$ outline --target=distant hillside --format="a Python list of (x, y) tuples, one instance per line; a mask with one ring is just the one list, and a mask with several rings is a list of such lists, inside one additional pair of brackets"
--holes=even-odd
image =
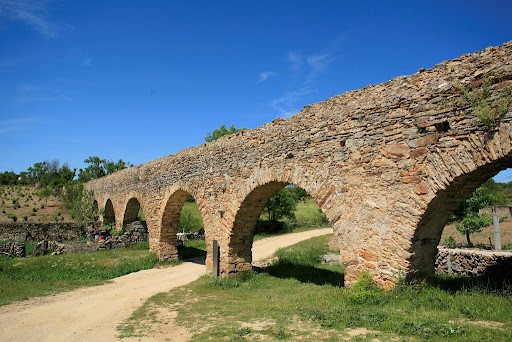
[(72, 222), (70, 215), (70, 211), (66, 208), (60, 199), (53, 195), (48, 195), (48, 191), (44, 188), (40, 189), (30, 186), (0, 186), (0, 222), (57, 222)]

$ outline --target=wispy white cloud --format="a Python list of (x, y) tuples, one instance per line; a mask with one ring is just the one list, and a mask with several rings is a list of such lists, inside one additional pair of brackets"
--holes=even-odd
[(272, 77), (274, 77), (278, 75), (278, 73), (273, 71), (264, 71), (259, 73), (259, 77), (258, 82), (260, 83), (265, 81)]
[(3, 134), (13, 132), (17, 132), (25, 130), (31, 126), (36, 124), (40, 121), (34, 118), (26, 117), (28, 118), (19, 118), (3, 120), (0, 120), (0, 134)]
[(309, 82), (313, 81), (325, 71), (329, 65), (334, 61), (334, 57), (328, 54), (323, 54), (321, 55), (313, 55), (306, 58), (307, 63), (310, 68), (309, 73), (307, 76), (307, 81)]
[(287, 59), (289, 63), (290, 76), (293, 90), (286, 91), (283, 95), (271, 101), (272, 108), (277, 111), (277, 115), (281, 117), (288, 117), (298, 112), (304, 104), (305, 98), (318, 91), (317, 84), (320, 77), (328, 68), (331, 63), (335, 60), (331, 53), (321, 53), (305, 55), (301, 52), (295, 51), (289, 51), (287, 54)]
[(57, 28), (48, 18), (48, 11), (49, 1), (43, 0), (0, 0), (0, 15), (14, 21), (21, 22), (32, 27), (44, 36), (50, 38), (57, 36)]
[(301, 65), (303, 63), (302, 54), (301, 52), (293, 51), (289, 51), (287, 56), (290, 63), (295, 66), (297, 65)]
[(287, 92), (280, 97), (272, 100), (271, 104), (274, 109), (280, 117), (288, 117), (296, 113), (300, 110), (301, 106), (299, 103), (301, 99), (310, 94), (315, 92), (316, 90), (309, 87), (304, 87), (299, 89)]
[(287, 59), (290, 64), (290, 69), (293, 77), (297, 78), (298, 77), (299, 77), (302, 72), (302, 68), (304, 63), (304, 60), (301, 52), (295, 51), (289, 51), (287, 55)]

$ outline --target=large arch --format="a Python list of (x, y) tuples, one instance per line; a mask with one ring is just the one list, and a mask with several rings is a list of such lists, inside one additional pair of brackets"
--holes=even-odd
[[(325, 204), (327, 200), (325, 192), (319, 180), (307, 179), (311, 182), (305, 182), (307, 172), (294, 172), (291, 170), (286, 171), (275, 169), (262, 171), (260, 170), (254, 173), (258, 176), (250, 182), (250, 186), (244, 187), (246, 192), (232, 220), (232, 225), (225, 239), (227, 243), (223, 252), (221, 248), (221, 261), (220, 274), (225, 275), (242, 271), (249, 270), (252, 268), (252, 248), (254, 235), (256, 224), (265, 205), (270, 198), (278, 191), (289, 185), (295, 185), (301, 187), (310, 195), (327, 217), (331, 223), (333, 223), (332, 212), (325, 209)], [(279, 174), (282, 177), (274, 177)]]
[[(411, 245), (411, 256), (409, 260), (410, 265), (406, 276), (406, 280), (418, 280), (427, 279), (433, 276), (438, 247), (443, 229), (447, 220), (454, 210), (487, 180), (493, 177), (501, 171), (512, 167), (512, 125), (508, 123), (503, 123), (498, 131), (490, 132), (479, 140), (480, 144), (474, 144), (474, 148), (464, 151), (460, 151), (457, 155), (437, 157), (442, 160), (455, 159), (460, 171), (454, 174), (448, 173), (449, 168), (436, 168), (437, 174), (430, 179), (437, 179), (444, 184), (430, 202), (421, 216), (414, 232)], [(465, 158), (465, 162), (461, 162)]]
[(127, 202), (127, 203), (125, 207), (123, 220), (123, 224), (128, 224), (133, 222), (137, 220), (139, 211), (141, 208), (141, 204), (139, 200), (135, 197), (131, 197)]
[(103, 223), (108, 225), (116, 222), (115, 213), (114, 209), (113, 204), (110, 198), (108, 200), (107, 198), (104, 208), (103, 218), (104, 217)]
[(243, 201), (235, 217), (233, 224), (231, 237), (229, 240), (228, 248), (230, 252), (230, 257), (234, 259), (235, 264), (231, 272), (236, 272), (251, 269), (252, 265), (252, 245), (256, 223), (267, 201), (279, 190), (285, 187), (288, 183), (273, 181), (260, 186), (253, 190)]

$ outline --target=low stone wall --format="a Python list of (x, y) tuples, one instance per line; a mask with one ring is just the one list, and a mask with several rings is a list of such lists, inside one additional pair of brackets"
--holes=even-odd
[(24, 244), (20, 244), (16, 242), (11, 242), (13, 243), (0, 244), (0, 255), (2, 255), (12, 257), (25, 257), (26, 255), (26, 251), (25, 246)]
[(140, 242), (144, 242), (148, 241), (148, 232), (147, 227), (145, 222), (137, 221), (127, 224), (124, 228), (124, 233), (118, 236), (114, 237), (110, 236), (103, 240), (99, 241), (98, 249), (107, 249), (124, 247), (131, 243)]
[(15, 240), (24, 242), (25, 238), (29, 241), (53, 240), (60, 241), (68, 241), (82, 238), (93, 237), (96, 232), (99, 232), (99, 224), (91, 224), (84, 228), (85, 227), (72, 222), (56, 222), (34, 223), (20, 223), (7, 222), (3, 223), (0, 223), (0, 240), (6, 240), (10, 241)]
[(468, 277), (485, 276), (493, 277), (498, 275), (501, 279), (505, 274), (512, 275), (512, 252), (499, 251), (492, 251), (468, 249), (455, 249), (439, 248), (436, 263), (436, 271), (440, 273), (445, 273)]

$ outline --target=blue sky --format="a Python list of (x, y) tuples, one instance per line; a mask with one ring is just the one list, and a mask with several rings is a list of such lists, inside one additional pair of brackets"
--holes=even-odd
[[(430, 68), (441, 61), (512, 40), (511, 1), (244, 1), (69, 1), (0, 0), (0, 143), (3, 147), (0, 169), (19, 172), (40, 161), (57, 159), (77, 168), (83, 167), (83, 160), (92, 154), (109, 159), (123, 159), (137, 165), (203, 142), (205, 135), (224, 123), (238, 127), (255, 128), (278, 117), (289, 117), (305, 105), (324, 100), (337, 94), (412, 73), (423, 67)], [(499, 176), (501, 181), (512, 181), (512, 169)]]

